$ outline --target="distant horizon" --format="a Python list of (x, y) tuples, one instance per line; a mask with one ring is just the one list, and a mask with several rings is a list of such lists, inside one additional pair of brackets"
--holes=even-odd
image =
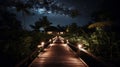
[[(77, 22), (78, 26), (82, 26), (88, 23), (89, 20), (85, 20), (80, 18), (79, 20), (79, 17), (73, 18), (60, 15), (50, 14), (48, 15), (46, 15), (49, 21), (52, 23), (51, 26), (57, 26), (58, 25), (65, 26), (75, 22), (76, 24)], [(19, 19), (22, 23), (22, 27), (23, 25), (26, 29), (30, 30), (31, 29), (29, 25), (34, 25), (34, 24), (38, 19), (39, 21), (40, 16), (36, 14), (37, 15), (31, 16), (25, 16), (25, 22), (24, 24), (24, 20), (20, 20), (24, 18), (22, 16), (21, 14), (20, 16), (20, 13), (18, 17), (17, 15), (18, 21)]]
[[(51, 12), (50, 12), (47, 14), (44, 15), (48, 16), (49, 22), (50, 20), (53, 24), (51, 25), (55, 26), (59, 24), (62, 25), (67, 25), (71, 23), (75, 22), (80, 26), (82, 26), (88, 23), (89, 23), (91, 15), (94, 11), (101, 9), (99, 8), (102, 3), (103, 0), (96, 0), (98, 1), (94, 0), (90, 1), (79, 0), (73, 1), (75, 0), (68, 0), (70, 1), (64, 0), (57, 0), (57, 4), (62, 4), (63, 2), (64, 6), (66, 6), (68, 8), (77, 8), (80, 12), (80, 16), (77, 17), (72, 19), (71, 17), (67, 17), (63, 15), (55, 14)], [(22, 25), (25, 25), (26, 27), (26, 28), (30, 29), (29, 26), (31, 24), (35, 24), (33, 23), (39, 19), (39, 17), (43, 16), (44, 12), (44, 9), (39, 9), (38, 11), (36, 10), (31, 12), (33, 12), (36, 14), (33, 16), (26, 16), (25, 19), (26, 19), (24, 24), (23, 22), (24, 20), (22, 19), (24, 19), (21, 13), (17, 13), (17, 17), (21, 22), (22, 20)], [(63, 8), (63, 5), (62, 6)]]

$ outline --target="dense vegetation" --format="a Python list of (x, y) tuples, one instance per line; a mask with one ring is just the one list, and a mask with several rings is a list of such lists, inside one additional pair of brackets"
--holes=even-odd
[[(8, 8), (12, 7), (16, 7), (16, 11), (19, 10), (23, 10), (23, 12), (30, 13), (27, 10), (28, 7), (31, 7), (29, 6), (27, 7), (22, 7), (22, 3), (17, 4), (17, 3), (9, 1), (10, 0), (6, 1), (8, 0), (4, 1), (0, 1), (1, 5), (0, 3), (0, 59), (1, 59), (0, 63), (0, 67), (13, 67), (20, 62), (31, 55), (37, 48), (37, 45), (40, 44), (41, 41), (47, 42), (49, 38), (51, 38), (52, 35), (49, 35), (44, 32), (40, 32), (40, 28), (44, 27), (44, 28), (50, 25), (51, 24), (47, 19), (47, 17), (42, 17), (40, 21), (36, 21), (35, 24), (35, 26), (31, 25), (29, 26), (34, 29), (31, 31), (26, 30), (22, 25), (22, 24), (16, 17), (16, 13), (11, 12)], [(6, 3), (8, 4), (5, 4)], [(36, 25), (37, 24), (39, 25)]]
[[(38, 29), (42, 28), (44, 29), (52, 24), (49, 22), (46, 16), (43, 17), (36, 21), (34, 25), (30, 25), (30, 27), (34, 30), (30, 31), (26, 30), (18, 19), (16, 19), (16, 13), (11, 12), (9, 9), (10, 8), (16, 8), (16, 12), (22, 11), (23, 15), (24, 18), (25, 14), (31, 14), (28, 9), (31, 8), (33, 8), (33, 5), (37, 4), (37, 2), (35, 2), (40, 0), (33, 1), (35, 0), (25, 0), (29, 2), (25, 3), (18, 0), (4, 0), (6, 1), (0, 0), (0, 60), (0, 67), (13, 67), (18, 63), (24, 59), (29, 56), (37, 49), (37, 45), (42, 41), (43, 41), (47, 42), (50, 37), (51, 39), (52, 35), (45, 34), (44, 32), (40, 32), (40, 30)], [(73, 23), (63, 28), (64, 29), (66, 29), (66, 34), (62, 35), (64, 37), (77, 46), (77, 44), (82, 44), (83, 48), (87, 50), (99, 58), (105, 61), (115, 63), (120, 61), (120, 35), (119, 35), (120, 33), (118, 29), (120, 29), (119, 20), (118, 16), (116, 12), (112, 13), (113, 12), (108, 9), (106, 9), (102, 7), (103, 8), (99, 11), (93, 13), (91, 20), (92, 23), (89, 23), (85, 25), (80, 27), (75, 23)], [(70, 13), (71, 18), (72, 17), (76, 17), (79, 14), (78, 11), (74, 10), (70, 10), (72, 11), (65, 11), (66, 13)], [(61, 10), (60, 8), (56, 7), (53, 8), (58, 11)], [(47, 8), (48, 3), (45, 2), (44, 5)], [(58, 27), (62, 28), (62, 27), (58, 25)], [(105, 6), (106, 4), (107, 3), (103, 4)], [(107, 7), (109, 7), (108, 5)], [(117, 11), (116, 9), (115, 11)]]
[(115, 64), (116, 66), (116, 64), (119, 65), (119, 63), (118, 63), (120, 59), (120, 37), (119, 33), (120, 34), (119, 30), (116, 30), (120, 27), (119, 26), (115, 21), (109, 20), (102, 20), (98, 22), (98, 21), (93, 22), (81, 27), (79, 26), (75, 23), (70, 24), (67, 28), (67, 33), (62, 36), (65, 37), (67, 39), (77, 47), (78, 44), (81, 44), (85, 50), (86, 49), (89, 52), (96, 56), (100, 59), (109, 63)]
[(102, 6), (100, 7), (101, 9), (95, 12), (93, 12), (92, 16), (91, 14), (91, 19), (90, 23), (86, 24), (87, 25), (81, 26), (81, 27), (74, 23), (69, 25), (67, 28), (67, 34), (63, 35), (64, 36), (68, 39), (69, 39), (69, 41), (73, 43), (77, 46), (78, 44), (82, 44), (83, 48), (90, 52), (96, 56), (100, 59), (105, 60), (103, 61), (110, 62), (112, 64), (118, 65), (120, 66), (119, 62), (120, 60), (120, 44), (119, 46), (120, 42), (120, 32), (119, 30), (120, 26), (119, 22), (120, 22), (118, 15), (119, 17), (119, 12), (118, 8), (117, 8), (119, 4), (118, 5), (117, 1), (113, 1), (111, 0), (108, 4), (108, 0), (105, 0)]

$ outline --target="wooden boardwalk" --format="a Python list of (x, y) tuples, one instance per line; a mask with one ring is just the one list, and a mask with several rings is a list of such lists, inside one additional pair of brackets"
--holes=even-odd
[(68, 46), (67, 44), (57, 43), (53, 44), (50, 45), (53, 45), (49, 48), (46, 48), (43, 53), (41, 53), (37, 56), (39, 57), (36, 57), (34, 61), (28, 66), (31, 67), (88, 67), (85, 63), (84, 61), (83, 61), (78, 57), (74, 54)]

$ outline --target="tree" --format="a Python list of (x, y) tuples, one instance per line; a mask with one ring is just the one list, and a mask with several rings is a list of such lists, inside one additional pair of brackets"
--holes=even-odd
[(44, 29), (52, 24), (47, 18), (47, 16), (43, 16), (41, 22), (41, 24)]
[(90, 28), (96, 28), (96, 29), (105, 27), (106, 26), (111, 26), (112, 24), (113, 23), (109, 21), (105, 21), (103, 22), (97, 22), (92, 24), (87, 27)]
[(36, 21), (34, 25), (30, 25), (30, 26), (35, 32), (39, 32), (41, 27), (42, 27), (42, 26), (41, 22), (42, 24), (41, 19), (37, 20), (39, 21)]
[[(75, 34), (78, 33), (78, 25), (76, 23), (72, 23), (70, 24), (68, 30), (69, 28), (69, 33), (71, 33)], [(73, 31), (74, 31), (75, 32), (73, 32)]]
[[(9, 31), (10, 32), (13, 33), (11, 32), (16, 33), (18, 31), (22, 30), (21, 22), (16, 19), (16, 15), (12, 13), (11, 13), (6, 9), (5, 8), (1, 10), (0, 8), (0, 10), (1, 13), (0, 14), (1, 19), (0, 20), (0, 29), (2, 32), (1, 33), (1, 37), (4, 37), (3, 35), (7, 34), (5, 37), (7, 37), (7, 36), (8, 35), (8, 36), (11, 35), (12, 36), (13, 35), (14, 37), (14, 34), (9, 34), (11, 33), (8, 34)], [(2, 34), (2, 33), (3, 33), (4, 34)], [(17, 36), (17, 35), (16, 34), (16, 36)], [(9, 37), (8, 37), (9, 38), (11, 37)]]
[[(27, 4), (28, 3), (25, 4), (22, 2), (19, 1), (15, 3), (16, 11), (20, 12), (21, 10), (23, 18), (24, 22), (23, 21), (24, 25), (25, 26), (25, 15), (27, 15), (31, 14), (28, 8), (31, 8), (31, 5)], [(26, 27), (24, 27), (24, 28), (25, 28)]]
[(39, 32), (41, 27), (42, 28), (45, 30), (45, 28), (51, 25), (52, 23), (51, 24), (47, 18), (47, 16), (43, 16), (43, 17), (39, 19), (39, 20), (35, 22), (35, 25), (30, 25), (30, 26), (34, 31)]

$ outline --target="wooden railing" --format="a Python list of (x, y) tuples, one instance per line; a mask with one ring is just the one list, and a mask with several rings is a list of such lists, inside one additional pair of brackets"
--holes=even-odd
[(69, 46), (76, 54), (77, 55), (85, 62), (86, 62), (86, 64), (90, 67), (112, 67), (114, 66), (110, 64), (105, 62), (102, 60), (98, 58), (91, 53), (86, 50), (82, 49), (78, 49), (78, 47), (74, 46), (74, 45), (70, 43), (68, 44)]
[[(35, 51), (31, 53), (32, 54), (21, 61), (17, 64), (16, 63), (15, 67), (28, 67), (29, 64), (36, 58), (39, 53), (38, 50), (39, 52), (39, 48), (35, 48), (37, 49)], [(41, 51), (45, 48), (51, 43), (47, 42), (43, 47), (41, 50)]]

